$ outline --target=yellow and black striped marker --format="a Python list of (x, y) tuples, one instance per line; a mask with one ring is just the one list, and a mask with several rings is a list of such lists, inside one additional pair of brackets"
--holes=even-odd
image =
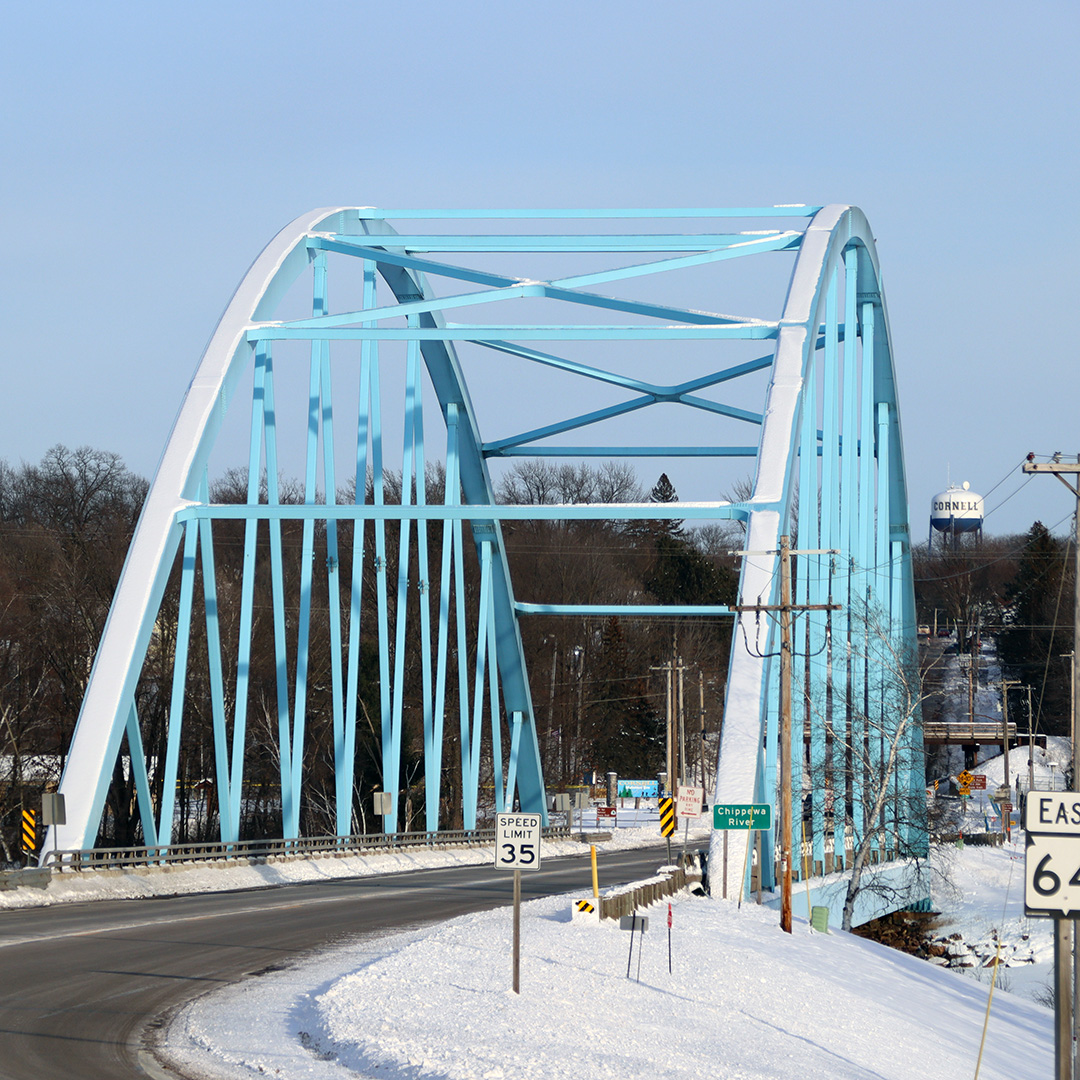
[(30, 854), (34, 853), (37, 847), (36, 824), (36, 811), (27, 809), (22, 811), (22, 848), (25, 853)]
[(662, 836), (669, 837), (673, 835), (675, 831), (675, 816), (674, 799), (670, 797), (661, 797), (659, 801), (660, 819), (660, 827)]
[(593, 913), (595, 910), (595, 906), (587, 900), (582, 899), (574, 903), (577, 911), (585, 913)]

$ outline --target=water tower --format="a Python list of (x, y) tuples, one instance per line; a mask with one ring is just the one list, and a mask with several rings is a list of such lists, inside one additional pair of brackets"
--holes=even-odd
[(934, 530), (951, 537), (955, 546), (958, 535), (974, 533), (977, 543), (981, 538), (984, 515), (984, 498), (970, 490), (970, 485), (966, 480), (960, 487), (951, 484), (947, 490), (934, 496), (931, 504), (930, 531), (930, 548), (932, 548)]

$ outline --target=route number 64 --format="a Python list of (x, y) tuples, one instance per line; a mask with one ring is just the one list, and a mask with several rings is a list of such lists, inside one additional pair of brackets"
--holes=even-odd
[(1025, 860), (1025, 906), (1029, 914), (1048, 914), (1065, 915), (1080, 911), (1080, 835), (1029, 834)]

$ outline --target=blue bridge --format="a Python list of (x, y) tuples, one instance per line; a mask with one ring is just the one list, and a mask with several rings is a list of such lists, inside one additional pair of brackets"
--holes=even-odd
[[(70, 851), (94, 846), (117, 761), (132, 770), (145, 842), (170, 844), (189, 686), (204, 683), (214, 732), (213, 786), (222, 842), (239, 841), (250, 747), (257, 740), (276, 759), (282, 838), (298, 838), (310, 761), (304, 742), (316, 649), (332, 703), (333, 821), (340, 836), (354, 832), (358, 727), (374, 731), (388, 793), (385, 832), (400, 828), (402, 750), (407, 727), (406, 674), (419, 687), (425, 829), (444, 827), (449, 746), (463, 827), (473, 829), (488, 808), (549, 812), (520, 623), (534, 615), (730, 617), (734, 626), (714, 802), (775, 806), (752, 871), (749, 830), (714, 835), (711, 880), (741, 895), (754, 874), (771, 889), (785, 866), (801, 878), (922, 858), (927, 838), (907, 496), (889, 329), (875, 244), (864, 214), (852, 206), (664, 210), (442, 211), (324, 208), (299, 217), (271, 240), (237, 288), (193, 376), (145, 503), (93, 668), (62, 781), (68, 819), (45, 844)], [(744, 531), (737, 605), (527, 604), (516, 598), (502, 532), (521, 520), (654, 520), (667, 517), (689, 523), (737, 522)], [(497, 502), (489, 463), (511, 457), (699, 459), (709, 469), (741, 457), (752, 480), (737, 501), (509, 505)], [(244, 418), (247, 461), (234, 499), (211, 501), (211, 459), (229, 419)], [(138, 703), (149, 680), (169, 698), (167, 739), (149, 767)], [(252, 656), (261, 641), (273, 654), (277, 692), (253, 725)], [(482, 430), (464, 373), (475, 370), (473, 391), (504, 394), (503, 430)], [(225, 535), (243, 547), (237, 580), (222, 581), (214, 556)], [(284, 491), (279, 477), (285, 445), (301, 448), (303, 489)], [(360, 715), (365, 664), (378, 669), (378, 716)], [(434, 462), (445, 471), (437, 502), (425, 480)], [(226, 634), (221, 624), (226, 602), (237, 615)]]

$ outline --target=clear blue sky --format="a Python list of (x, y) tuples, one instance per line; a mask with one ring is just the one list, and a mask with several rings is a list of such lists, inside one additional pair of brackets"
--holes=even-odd
[[(1080, 6), (1073, 2), (853, 3), (698, 2), (388, 3), (338, 2), (2, 3), (0, 42), (0, 202), (5, 240), (0, 261), (0, 459), (35, 461), (55, 442), (116, 450), (135, 471), (151, 475), (189, 378), (221, 310), (253, 257), (281, 226), (308, 208), (332, 204), (399, 206), (706, 206), (849, 202), (864, 208), (877, 234), (893, 331), (915, 538), (924, 539), (930, 498), (951, 475), (986, 493), (1028, 453), (1080, 452), (1080, 367), (1071, 329), (1077, 306)], [(1060, 484), (1040, 476), (988, 517), (988, 532), (1012, 532), (1065, 519), (1074, 505)], [(990, 509), (1022, 482), (1017, 472), (987, 498)]]

